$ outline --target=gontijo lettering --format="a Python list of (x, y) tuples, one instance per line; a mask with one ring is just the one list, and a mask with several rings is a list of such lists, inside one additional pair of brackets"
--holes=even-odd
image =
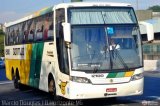
[(13, 48), (13, 55), (24, 55), (24, 48)]

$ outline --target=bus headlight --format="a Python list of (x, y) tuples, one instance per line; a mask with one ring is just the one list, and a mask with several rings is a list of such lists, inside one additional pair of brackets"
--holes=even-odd
[(144, 77), (143, 74), (144, 73), (139, 73), (141, 74), (136, 74), (131, 77), (131, 81), (138, 80)]
[(81, 83), (91, 83), (91, 82), (88, 78), (82, 77), (71, 76), (70, 79), (71, 81)]

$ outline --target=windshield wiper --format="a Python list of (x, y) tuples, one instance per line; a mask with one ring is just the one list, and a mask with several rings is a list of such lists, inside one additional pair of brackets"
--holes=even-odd
[(93, 73), (97, 73), (99, 69), (99, 67), (95, 66), (93, 72)]
[[(125, 69), (129, 69), (129, 68), (126, 63), (125, 63), (123, 58), (121, 56), (119, 52), (119, 51), (114, 48), (112, 51), (113, 51), (113, 54), (112, 55), (115, 55), (116, 52), (116, 57), (118, 57), (118, 58), (122, 64), (125, 68)], [(114, 56), (112, 56), (112, 57), (113, 57)], [(112, 61), (113, 63), (113, 60)]]

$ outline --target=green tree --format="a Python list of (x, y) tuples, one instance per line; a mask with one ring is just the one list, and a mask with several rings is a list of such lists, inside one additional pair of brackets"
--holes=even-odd
[(160, 12), (160, 6), (158, 5), (154, 5), (156, 6), (152, 6), (148, 8), (148, 10), (152, 10), (154, 12)]
[(4, 57), (4, 33), (1, 29), (0, 32), (0, 57)]
[(2, 29), (0, 29), (0, 35), (3, 35), (4, 33)]

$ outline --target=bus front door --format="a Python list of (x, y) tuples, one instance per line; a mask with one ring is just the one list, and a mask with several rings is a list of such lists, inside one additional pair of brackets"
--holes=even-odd
[(65, 10), (63, 9), (59, 9), (57, 10), (56, 11), (56, 43), (57, 53), (58, 65), (59, 73), (58, 82), (60, 91), (60, 95), (61, 95), (65, 97), (67, 97), (68, 92), (67, 94), (66, 90), (67, 92), (67, 88), (69, 88), (69, 67), (68, 56), (67, 47), (65, 45), (63, 30), (62, 24), (65, 20)]

